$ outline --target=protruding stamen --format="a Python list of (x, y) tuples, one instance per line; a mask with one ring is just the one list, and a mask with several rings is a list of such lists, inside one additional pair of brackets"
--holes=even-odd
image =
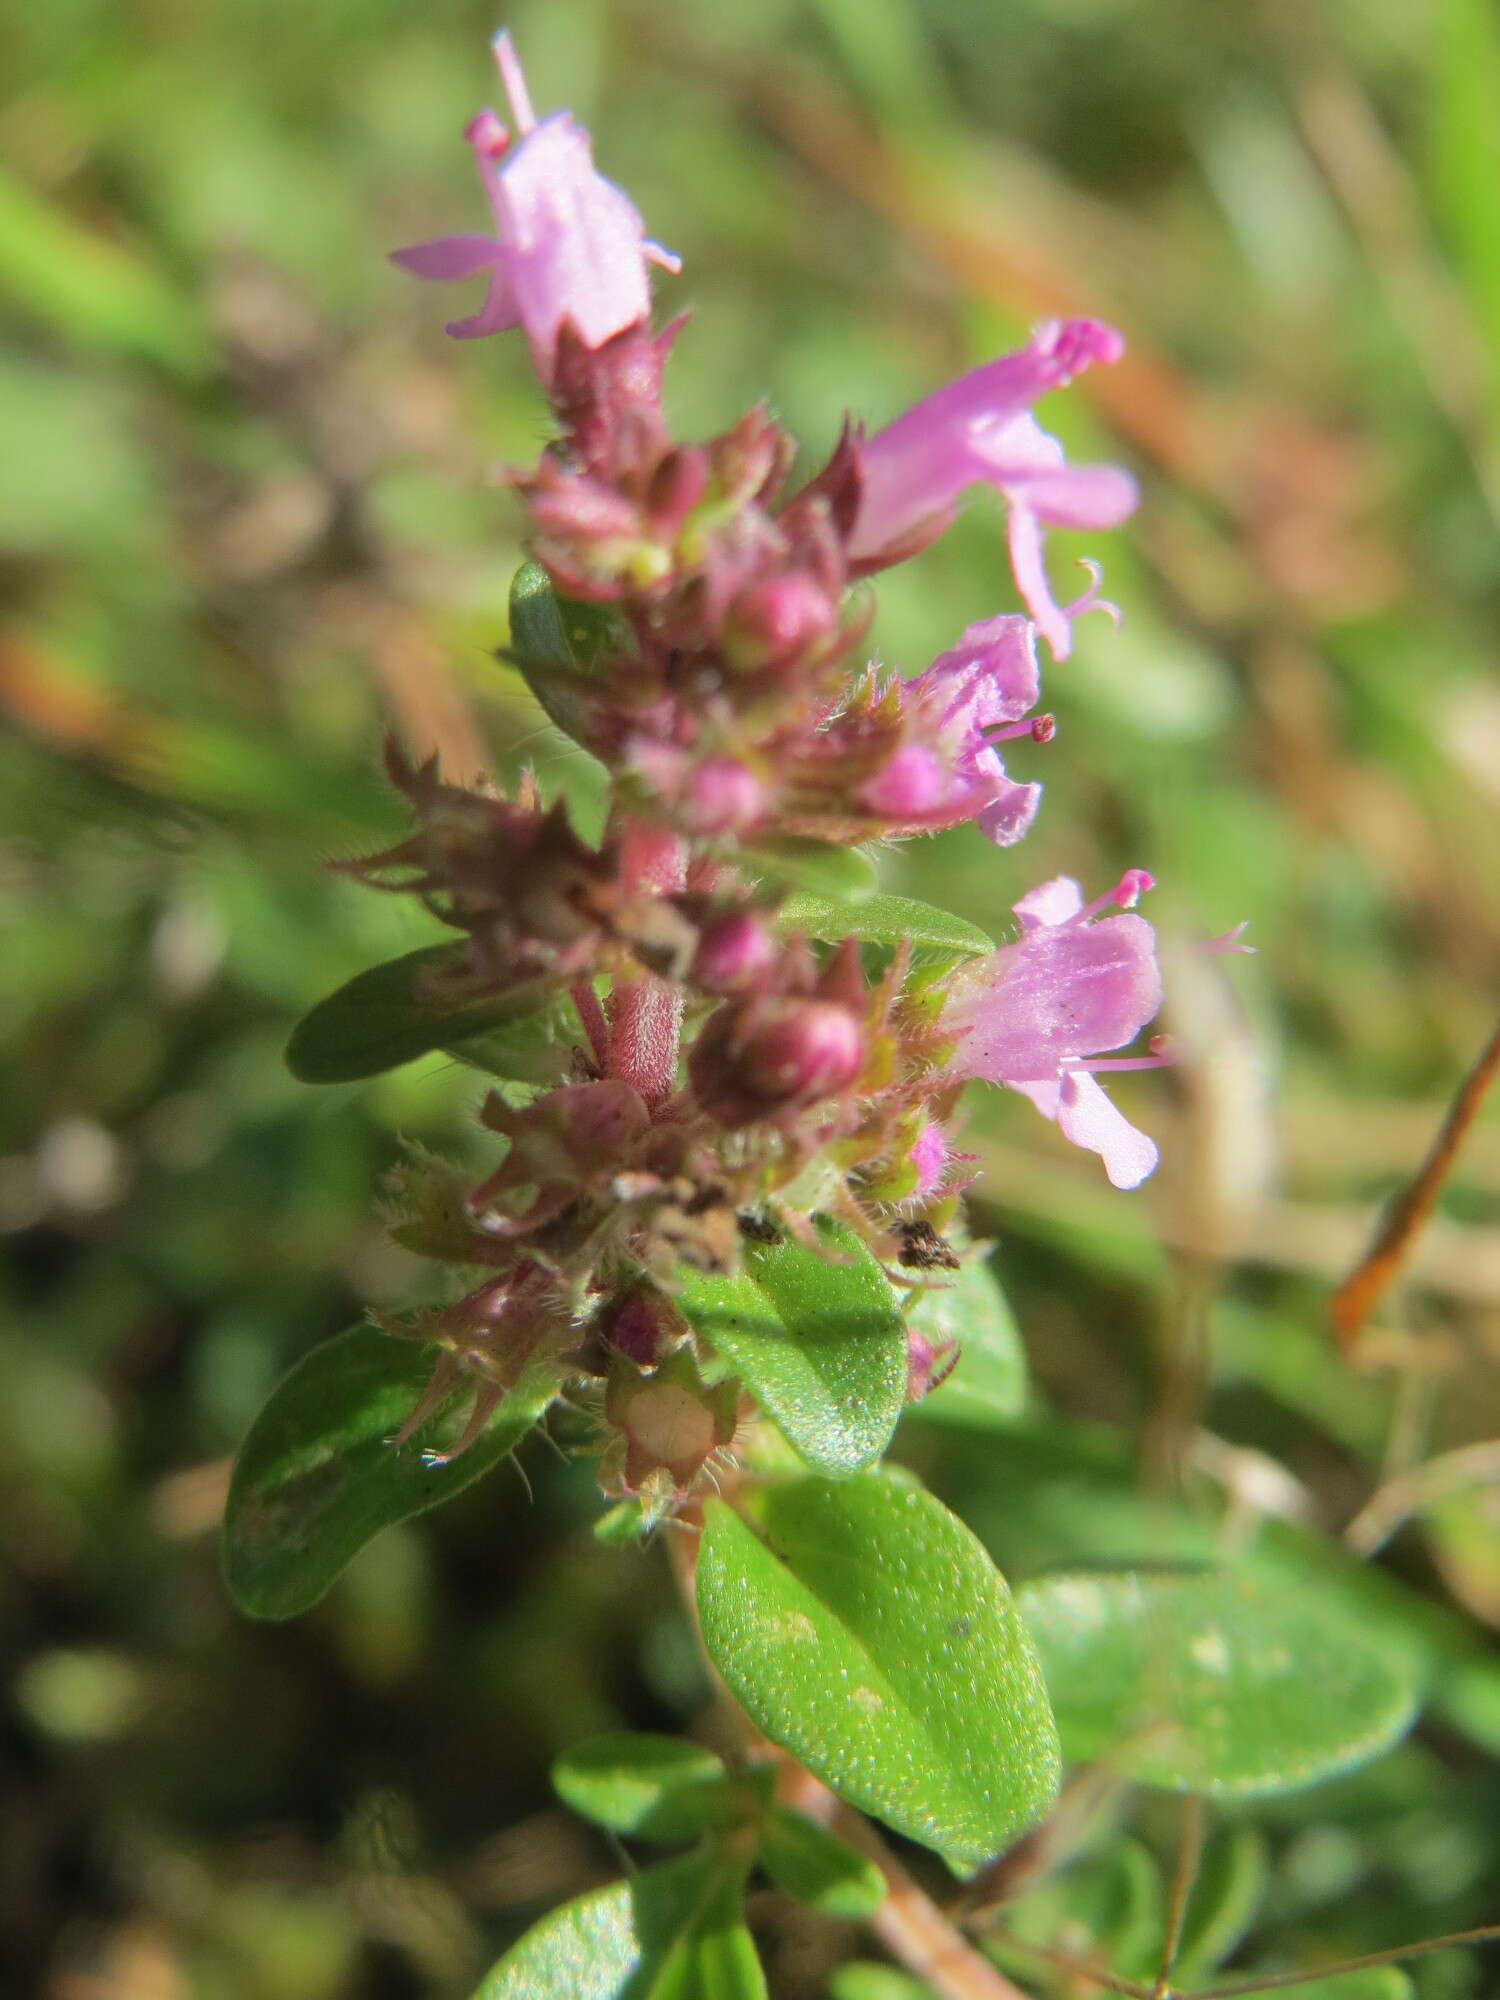
[(1206, 954), (1256, 954), (1257, 947), (1240, 941), (1251, 920), (1246, 919), (1222, 935), (1201, 942), (1196, 947), (1199, 952)]
[(492, 39), (492, 49), (517, 128), (523, 137), (535, 128), (537, 121), (524, 76), (509, 30), (500, 32)]
[(1126, 910), (1133, 908), (1142, 895), (1156, 887), (1155, 879), (1148, 871), (1140, 869), (1126, 870), (1115, 886), (1104, 895), (1085, 905), (1065, 922), (1071, 926), (1082, 925), (1111, 907)]
[(1079, 558), (1079, 564), (1089, 576), (1089, 587), (1083, 595), (1064, 608), (1064, 615), (1072, 622), (1094, 610), (1106, 614), (1117, 628), (1123, 623), (1123, 616), (1117, 604), (1098, 595), (1102, 577), (1102, 566), (1091, 558)]
[(479, 158), (482, 165), (499, 161), (510, 148), (510, 134), (493, 109), (487, 108), (477, 114), (464, 129), (464, 135)]
[(682, 268), (682, 259), (678, 254), (670, 251), (653, 239), (644, 239), (642, 247), (646, 260), (673, 274), (679, 274)]
[(1046, 714), (1006, 725), (995, 725), (984, 728), (981, 733), (987, 742), (994, 743), (1025, 737), (1039, 743), (1050, 742), (1056, 733), (1056, 716)]

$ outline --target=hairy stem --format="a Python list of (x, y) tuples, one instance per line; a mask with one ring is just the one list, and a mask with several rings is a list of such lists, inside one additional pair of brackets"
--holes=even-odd
[[(638, 979), (618, 980), (610, 996), (607, 1075), (628, 1082), (653, 1109), (673, 1093), (676, 1082), (683, 1004), (680, 988), (648, 974)], [(626, 820), (621, 827), (621, 878), (626, 889), (664, 894), (684, 888), (686, 878), (686, 847), (677, 835), (648, 823)]]

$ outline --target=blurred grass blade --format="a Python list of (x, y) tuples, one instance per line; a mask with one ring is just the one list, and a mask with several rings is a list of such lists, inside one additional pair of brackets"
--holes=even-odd
[(0, 287), (67, 341), (108, 353), (148, 360), (175, 374), (198, 380), (210, 371), (214, 352), (199, 312), (136, 254), (88, 230), (20, 180), (0, 170)]

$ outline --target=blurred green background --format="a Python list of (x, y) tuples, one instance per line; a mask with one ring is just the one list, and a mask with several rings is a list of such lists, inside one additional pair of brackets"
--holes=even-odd
[[(495, 660), (519, 519), (492, 468), (536, 455), (546, 429), (521, 343), (445, 341), (454, 294), (411, 285), (383, 250), (483, 220), (460, 126), (490, 96), (488, 6), (353, 0), (53, 0), (0, 24), (0, 1006), (10, 1083), (0, 1107), (0, 1620), (4, 1990), (62, 2000), (303, 2000), (456, 1994), (535, 1913), (616, 1865), (549, 1797), (548, 1757), (592, 1728), (694, 1726), (707, 1692), (660, 1553), (599, 1548), (590, 1470), (539, 1441), (443, 1514), (374, 1543), (315, 1614), (286, 1629), (244, 1624), (218, 1583), (213, 1533), (235, 1442), (290, 1359), (422, 1277), (381, 1235), (374, 1190), (399, 1138), (472, 1149), (473, 1077), (441, 1060), (320, 1094), (287, 1076), (280, 1051), (297, 1012), (357, 969), (426, 940), (420, 917), (320, 872), (398, 823), (372, 768), (387, 726), (462, 771), (534, 761), (552, 786), (590, 778)], [(1381, 1482), (1500, 1433), (1500, 1125), (1481, 1120), (1409, 1278), (1351, 1369), (1331, 1352), (1323, 1305), (1492, 1025), (1500, 974), (1500, 28), (1490, 0), (740, 0), (520, 0), (508, 10), (540, 106), (570, 103), (685, 271), (658, 298), (695, 316), (671, 366), (671, 407), (685, 435), (719, 429), (765, 394), (818, 462), (848, 407), (877, 422), (1054, 311), (1097, 313), (1125, 329), (1131, 353), (1042, 412), (1076, 455), (1112, 455), (1140, 471), (1145, 505), (1125, 533), (1051, 551), (1100, 555), (1126, 626), (1084, 621), (1076, 660), (1050, 677), (1058, 741), (1012, 761), (1049, 787), (1025, 848), (1001, 856), (970, 831), (890, 854), (887, 882), (999, 927), (1017, 894), (1063, 868), (1101, 889), (1124, 864), (1154, 871), (1184, 1066), (1120, 1088), (1168, 1156), (1147, 1192), (1120, 1197), (1015, 1097), (976, 1106), (977, 1193), (1053, 1425), (1000, 1441), (915, 1434), (910, 1452), (1016, 1573), (1070, 1552), (1147, 1553), (1226, 1521), (1307, 1567)], [(1489, 1636), (1500, 1619), (1500, 1516), (1481, 1452), (1411, 1484), (1417, 1514), (1384, 1550), (1371, 1611), (1430, 1637), (1445, 1692), (1418, 1738), (1366, 1773), (1262, 1813), (1271, 1885), (1256, 1949), (1288, 1960), (1377, 1947), (1500, 1912), (1500, 1696)], [(1013, 606), (997, 509), (977, 503), (940, 546), (882, 583), (879, 655), (916, 671), (973, 619)], [(843, 1941), (765, 1895), (758, 1910), (777, 1995), (816, 1994)], [(1472, 1959), (1444, 1953), (1415, 1971), (1429, 2000), (1487, 1990)], [(1245, 917), (1260, 957), (1205, 961), (1188, 942)]]

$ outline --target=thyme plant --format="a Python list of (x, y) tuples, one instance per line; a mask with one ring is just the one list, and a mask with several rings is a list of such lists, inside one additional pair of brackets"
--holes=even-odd
[[(393, 1236), (443, 1274), (436, 1303), (345, 1334), (307, 1357), (273, 1396), (240, 1453), (225, 1526), (228, 1582), (250, 1615), (285, 1618), (310, 1605), (373, 1532), (449, 1497), (507, 1455), (560, 1402), (588, 1416), (609, 1541), (653, 1536), (676, 1555), (709, 1659), (743, 1716), (736, 1755), (669, 1738), (614, 1736), (578, 1745), (556, 1772), (563, 1800), (619, 1837), (687, 1849), (546, 1916), (488, 1975), (485, 1996), (751, 1996), (767, 1990), (742, 1905), (755, 1870), (830, 1917), (864, 1920), (930, 1992), (1014, 1993), (995, 1960), (1027, 1951), (1024, 1926), (984, 1957), (915, 1886), (868, 1820), (933, 1851), (966, 1879), (971, 1914), (1044, 1874), (1069, 1822), (1063, 1763), (1203, 1800), (1304, 1786), (1387, 1746), (1412, 1719), (1413, 1675), (1329, 1604), (1225, 1569), (1082, 1568), (1010, 1590), (969, 1528), (884, 1455), (902, 1415), (1002, 1426), (1018, 1408), (1023, 1362), (985, 1253), (964, 1228), (963, 1095), (976, 1082), (1013, 1092), (1128, 1191), (1152, 1174), (1158, 1150), (1111, 1099), (1108, 1076), (1173, 1060), (1155, 1022), (1163, 991), (1144, 868), (1087, 888), (1065, 877), (1027, 887), (1000, 944), (951, 913), (879, 892), (870, 849), (973, 822), (1001, 849), (1019, 844), (1038, 813), (1054, 724), (1043, 708), (1041, 660), (1066, 661), (1078, 619), (1111, 612), (1096, 569), (1070, 602), (1047, 570), (1046, 527), (1116, 528), (1138, 500), (1124, 470), (1070, 465), (1033, 405), (1123, 350), (1120, 334), (1091, 320), (1056, 322), (876, 429), (851, 416), (827, 465), (797, 484), (794, 442), (760, 405), (705, 444), (673, 435), (662, 384), (683, 320), (654, 324), (650, 273), (677, 271), (567, 111), (537, 119), (513, 48), (495, 43), (509, 114), (482, 111), (466, 129), (493, 225), (394, 253), (421, 280), (485, 280), (484, 301), (449, 334), (524, 336), (553, 425), (538, 462), (511, 473), (532, 555), (513, 583), (505, 656), (550, 717), (608, 776), (608, 815), (596, 841), (528, 775), (509, 794), (388, 753), (412, 826), (386, 850), (338, 866), (378, 891), (417, 898), (453, 936), (358, 977), (299, 1024), (289, 1060), (307, 1082), (349, 1080), (441, 1048), (490, 1074), (479, 1116), (494, 1145), (484, 1174), (413, 1151), (388, 1190)], [(865, 663), (876, 574), (922, 556), (976, 485), (1003, 495), (1019, 610), (945, 633), (930, 667), (907, 681)], [(850, 1965), (840, 1994), (890, 1992)]]

